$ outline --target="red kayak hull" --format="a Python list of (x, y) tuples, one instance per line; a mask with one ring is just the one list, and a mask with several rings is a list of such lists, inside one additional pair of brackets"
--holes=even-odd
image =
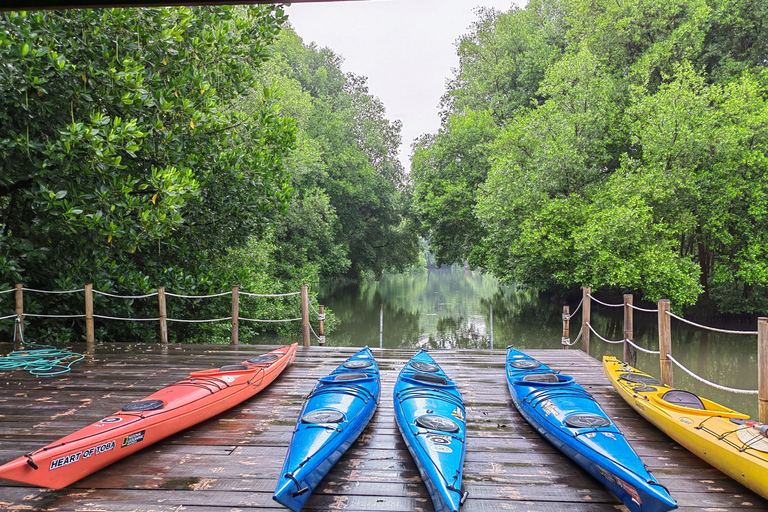
[(126, 405), (123, 409), (55, 442), (0, 466), (0, 478), (47, 488), (61, 489), (110, 464), (165, 438), (221, 413), (251, 397), (266, 387), (295, 359), (298, 344), (292, 344), (235, 365), (228, 365), (221, 368), (191, 373), (188, 377), (156, 392), (141, 401)]

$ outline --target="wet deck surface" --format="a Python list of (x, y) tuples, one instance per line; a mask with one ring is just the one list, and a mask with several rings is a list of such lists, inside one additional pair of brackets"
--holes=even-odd
[[(299, 348), (296, 363), (260, 394), (229, 411), (138, 452), (59, 492), (0, 481), (0, 510), (97, 511), (284, 511), (271, 498), (303, 399), (321, 376), (326, 375), (358, 349), (350, 348)], [(466, 404), (468, 428), (464, 483), (470, 494), (463, 512), (513, 511), (551, 511), (588, 512), (626, 510), (614, 496), (531, 429), (513, 407), (506, 387), (503, 350), (443, 350), (430, 353), (459, 385)], [(74, 365), (72, 373), (56, 378), (40, 379), (21, 371), (0, 373), (0, 465), (89, 424), (186, 376), (189, 372), (238, 362), (268, 350), (265, 346), (173, 345), (166, 350), (157, 345), (98, 344), (93, 358)], [(393, 511), (434, 511), (431, 501), (393, 420), (392, 391), (397, 374), (414, 350), (373, 349), (382, 373), (382, 400), (369, 426), (313, 493), (304, 510)], [(627, 406), (604, 377), (599, 362), (576, 350), (527, 350), (529, 354), (557, 370), (573, 375), (598, 401), (621, 428), (643, 460), (677, 500), (682, 511), (768, 510), (768, 502), (680, 447)], [(11, 347), (0, 344), (0, 353), (7, 354)]]

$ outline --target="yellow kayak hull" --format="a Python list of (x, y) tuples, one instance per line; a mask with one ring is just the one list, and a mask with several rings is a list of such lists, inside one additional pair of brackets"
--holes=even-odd
[[(665, 386), (651, 376), (624, 364), (615, 358), (606, 356), (602, 359), (604, 372), (623, 399), (642, 416), (688, 450), (740, 483), (768, 499), (768, 438), (765, 433), (765, 426), (751, 420), (748, 416), (692, 394)], [(664, 395), (670, 391), (676, 392), (664, 399)], [(701, 403), (695, 403), (694, 396)]]

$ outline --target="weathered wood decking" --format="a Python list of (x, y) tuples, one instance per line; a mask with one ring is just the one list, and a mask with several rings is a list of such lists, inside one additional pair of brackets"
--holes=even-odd
[[(0, 510), (98, 511), (285, 511), (270, 499), (304, 398), (320, 377), (330, 372), (357, 348), (300, 348), (296, 363), (258, 396), (215, 418), (169, 438), (108, 467), (60, 492), (23, 486), (0, 480)], [(511, 405), (504, 375), (504, 351), (433, 350), (432, 355), (459, 384), (467, 407), (468, 434), (464, 481), (470, 493), (463, 512), (483, 512), (504, 510), (591, 512), (625, 510), (614, 496), (534, 432)], [(72, 373), (58, 378), (39, 379), (20, 371), (0, 373), (0, 464), (76, 430), (197, 370), (238, 362), (266, 350), (259, 346), (175, 346), (107, 344), (97, 346), (94, 359), (76, 364)], [(323, 481), (304, 510), (393, 511), (433, 511), (432, 504), (394, 422), (391, 395), (396, 376), (414, 350), (373, 349), (382, 371), (382, 401), (369, 427)], [(594, 396), (618, 424), (649, 467), (677, 500), (682, 511), (768, 510), (768, 503), (677, 445), (630, 409), (610, 386), (597, 361), (579, 351), (530, 350), (526, 352), (558, 370), (571, 374)], [(7, 354), (9, 346), (1, 345), (0, 351)]]

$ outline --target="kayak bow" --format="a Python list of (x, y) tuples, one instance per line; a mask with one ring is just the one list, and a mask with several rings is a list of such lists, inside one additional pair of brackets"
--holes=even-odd
[(509, 346), (506, 363), (507, 382), (513, 402), (524, 418), (545, 438), (609, 489), (633, 512), (662, 512), (677, 508), (677, 504), (665, 489), (647, 469), (620, 431), (590, 394), (570, 376), (557, 374), (544, 364)]
[(469, 494), (462, 488), (462, 478), (465, 453), (466, 422), (465, 407), (456, 383), (450, 380), (428, 353), (422, 350), (409, 361), (400, 373), (394, 389), (394, 407), (396, 421), (403, 438), (415, 462), (430, 495), (436, 512), (457, 512)]
[(248, 399), (266, 387), (295, 359), (297, 343), (268, 352), (240, 363), (192, 373), (186, 378), (158, 391), (142, 400), (128, 404), (119, 411), (46, 446), (0, 466), (0, 478), (50, 488), (61, 489), (126, 456), (169, 436), (212, 417)]
[(748, 416), (686, 391), (670, 388), (651, 376), (617, 360), (613, 357), (603, 357), (604, 372), (624, 400), (641, 415), (662, 431), (693, 453), (743, 485), (768, 499), (768, 426), (752, 420)]
[(375, 411), (380, 394), (380, 374), (376, 361), (367, 345), (327, 376), (320, 379), (307, 398), (297, 422), (273, 499), (295, 512), (301, 509), (317, 485), (357, 438), (369, 422)]

